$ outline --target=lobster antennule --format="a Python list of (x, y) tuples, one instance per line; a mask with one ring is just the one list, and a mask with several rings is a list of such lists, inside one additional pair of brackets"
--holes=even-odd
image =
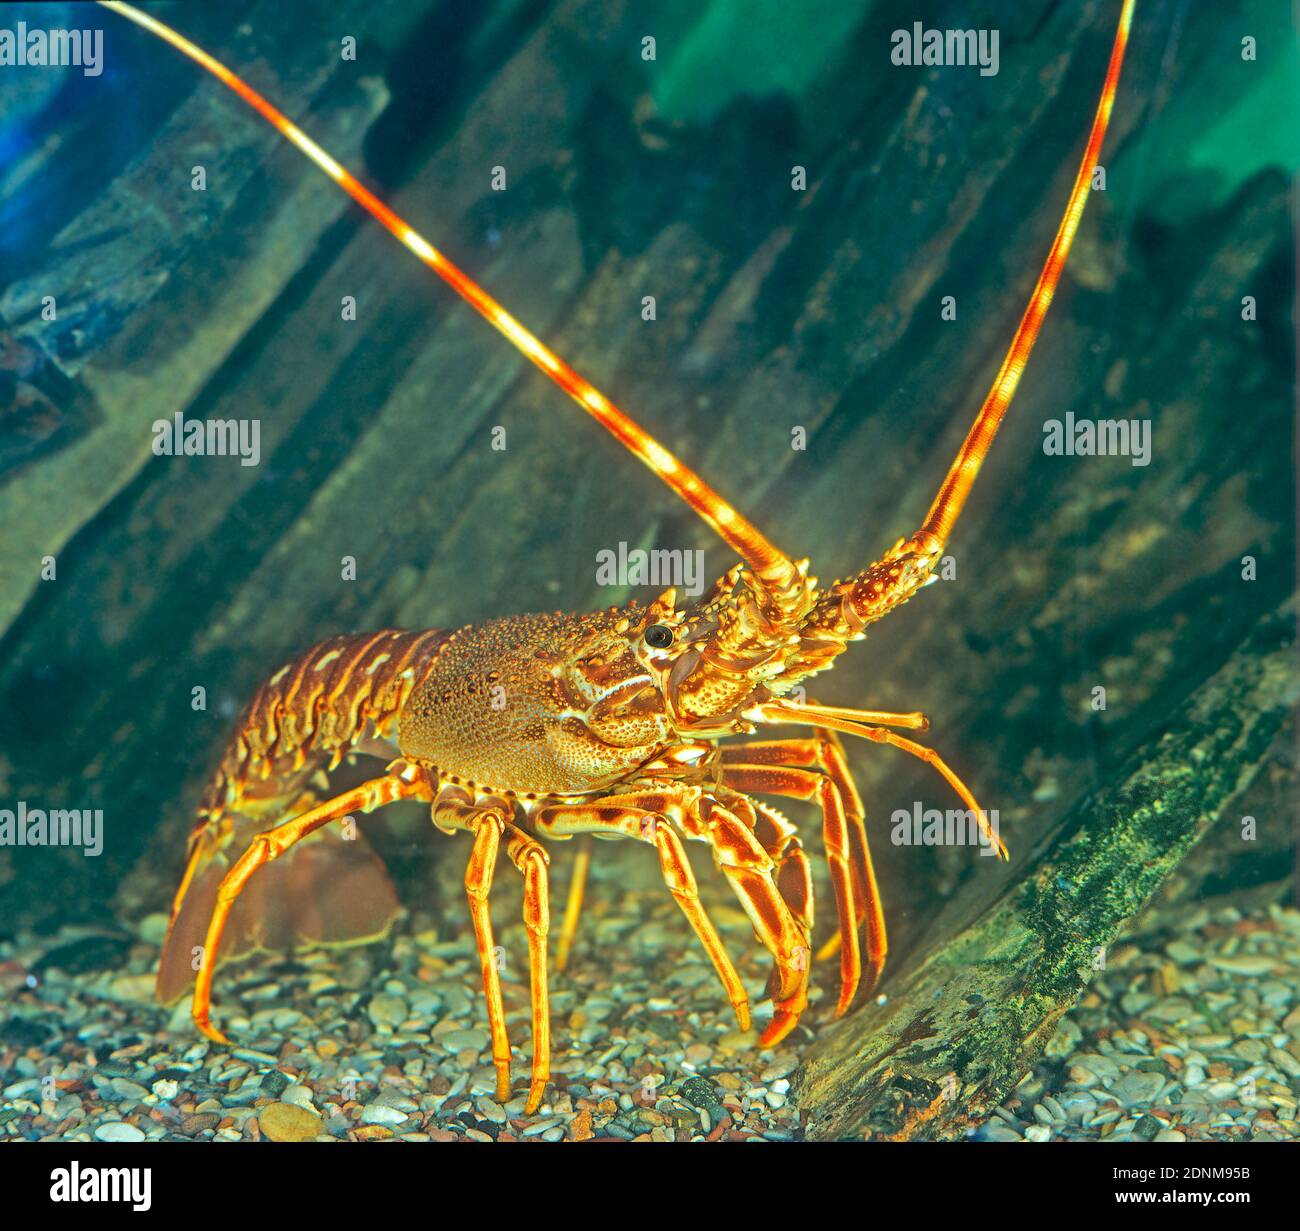
[(712, 488), (512, 316), (499, 303), (261, 95), (227, 67), (170, 26), (122, 0), (99, 0), (100, 4), (155, 35), (208, 71), (252, 108), (455, 291), (695, 511), (752, 569), (780, 617), (793, 618), (803, 600), (802, 580), (791, 560)]
[(1083, 213), (1111, 113), (1128, 38), (1135, 0), (1124, 0), (1114, 39), (1108, 69), (1081, 164), (1051, 248), (1007, 354), (963, 444), (949, 470), (914, 541), (933, 550), (944, 546), (1014, 395), (1058, 282)]

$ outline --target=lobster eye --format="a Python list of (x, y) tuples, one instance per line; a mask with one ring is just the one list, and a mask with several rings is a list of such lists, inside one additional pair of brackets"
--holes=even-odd
[(673, 629), (661, 624), (655, 624), (648, 627), (644, 634), (644, 639), (647, 645), (657, 649), (665, 649), (672, 645), (674, 638)]

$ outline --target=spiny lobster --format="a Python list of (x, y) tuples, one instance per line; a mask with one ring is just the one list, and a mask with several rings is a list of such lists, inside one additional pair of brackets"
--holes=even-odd
[[(850, 642), (928, 583), (1018, 384), (1079, 226), (1115, 96), (1134, 4), (1124, 0), (1088, 142), (1052, 247), (1002, 365), (920, 528), (854, 577), (823, 587), (694, 473), (546, 346), (249, 85), (175, 30), (120, 0), (100, 1), (200, 64), (241, 97), (459, 294), (689, 505), (740, 558), (698, 602), (680, 605), (672, 588), (650, 603), (589, 613), (513, 616), (452, 631), (389, 631), (331, 637), (282, 667), (255, 694), (202, 798), (158, 973), (157, 994), (170, 1001), (194, 982), (192, 1017), (207, 1038), (226, 1042), (210, 1018), (211, 985), (219, 950), (232, 957), (277, 936), (339, 943), (383, 935), (398, 911), (393, 891), (369, 845), (325, 827), (404, 798), (428, 803), (437, 828), (473, 839), (465, 884), (482, 969), (499, 1100), (510, 1096), (510, 1054), (488, 902), (501, 844), (523, 879), (531, 984), (533, 1058), (525, 1111), (537, 1111), (549, 1079), (548, 854), (541, 841), (590, 835), (643, 841), (656, 849), (665, 882), (711, 958), (743, 1030), (750, 1026), (747, 992), (700, 900), (683, 839), (705, 842), (775, 962), (768, 986), (774, 1012), (759, 1041), (772, 1046), (792, 1031), (807, 1005), (814, 903), (811, 868), (794, 825), (760, 796), (806, 800), (819, 806), (839, 929), (822, 953), (840, 952), (839, 1016), (877, 983), (886, 957), (885, 925), (859, 797), (836, 733), (852, 734), (921, 757), (945, 778), (980, 824), (983, 840), (1007, 853), (968, 788), (936, 752), (897, 732), (928, 729), (924, 715), (826, 707), (801, 700), (800, 683), (831, 667)], [(329, 772), (354, 755), (386, 759), (385, 773), (325, 799)], [(584, 848), (575, 869), (560, 947), (560, 965), (573, 938), (589, 854)], [(779, 723), (812, 727), (812, 736), (719, 742)]]

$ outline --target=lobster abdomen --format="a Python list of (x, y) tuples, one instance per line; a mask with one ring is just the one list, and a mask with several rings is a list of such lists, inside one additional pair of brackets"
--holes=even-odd
[[(202, 796), (183, 880), (174, 900), (171, 921), (161, 957), (156, 988), (159, 998), (167, 1002), (182, 994), (194, 979), (196, 951), (202, 944), (221, 880), (257, 833), (311, 807), (328, 787), (328, 774), (348, 753), (395, 757), (396, 720), (412, 691), (426, 676), (451, 635), (441, 630), (383, 632), (341, 635), (319, 643), (286, 663), (259, 688), (244, 712)], [(359, 831), (347, 838), (327, 828), (299, 844), (282, 859), (266, 867), (233, 908), (220, 952), (223, 960), (263, 948), (282, 949), (309, 943), (341, 944), (377, 938), (386, 932), (399, 911), (397, 898), (380, 861)]]
[(426, 677), (452, 634), (437, 629), (420, 632), (385, 630), (371, 634), (347, 634), (324, 640), (291, 660), (265, 682), (250, 701), (199, 806), (199, 824), (258, 797), (258, 782), (282, 786), (288, 778), (324, 767), (332, 768), (351, 751), (396, 756), (395, 723), (412, 690)]

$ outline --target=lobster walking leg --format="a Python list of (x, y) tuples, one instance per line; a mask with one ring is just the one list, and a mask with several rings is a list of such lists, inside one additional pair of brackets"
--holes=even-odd
[(496, 1099), (503, 1103), (510, 1099), (510, 1066), (511, 1054), (506, 1027), (497, 956), (489, 910), (489, 897), (501, 840), (507, 824), (507, 809), (495, 804), (475, 804), (460, 787), (445, 787), (434, 801), (433, 814), (434, 823), (447, 830), (462, 829), (473, 835), (473, 844), (464, 880), (485, 992), (494, 1065), (496, 1073)]
[(396, 800), (410, 798), (431, 798), (429, 782), (424, 772), (405, 766), (401, 772), (393, 772), (372, 780), (321, 804), (275, 828), (256, 835), (247, 849), (222, 880), (207, 931), (192, 1001), (192, 1018), (202, 1033), (216, 1042), (227, 1043), (226, 1038), (210, 1021), (211, 986), (221, 939), (232, 906), (255, 871), (283, 854), (301, 839), (330, 822), (352, 813), (366, 813)]
[[(819, 958), (830, 957), (838, 948), (841, 954), (841, 991), (837, 1012), (841, 1016), (851, 1004), (863, 974), (858, 930), (866, 926), (865, 993), (874, 991), (885, 961), (887, 946), (883, 908), (871, 858), (864, 820), (864, 808), (842, 751), (831, 731), (819, 731), (816, 738), (759, 741), (722, 749), (725, 782), (740, 789), (804, 799), (816, 799), (822, 807), (824, 840), (839, 912), (839, 929), (830, 943), (817, 953)], [(787, 777), (765, 771), (810, 765), (822, 773)]]
[(592, 856), (592, 838), (587, 835), (579, 839), (572, 870), (558, 945), (555, 965), (557, 972), (565, 969), (575, 940)]
[[(723, 768), (723, 783), (746, 792), (814, 801), (822, 808), (822, 830), (840, 922), (840, 999), (835, 1011), (838, 1018), (847, 1012), (862, 980), (862, 952), (857, 933), (864, 918), (868, 923), (868, 982), (873, 988), (884, 963), (884, 926), (880, 911), (880, 900), (866, 845), (866, 829), (861, 824), (861, 805), (854, 819), (840, 787), (827, 773), (789, 766), (727, 763)], [(753, 747), (737, 747), (736, 755), (759, 757), (785, 744), (797, 745), (784, 755), (821, 758), (817, 740), (791, 740)]]
[(934, 768), (953, 788), (974, 816), (985, 842), (996, 846), (999, 857), (1005, 860), (1009, 858), (1006, 846), (991, 827), (986, 815), (967, 786), (934, 749), (878, 727), (867, 727), (862, 732), (863, 737), (878, 743), (887, 744), (909, 753)]
[(510, 1094), (510, 1051), (489, 908), (489, 897), (503, 825), (496, 813), (482, 813), (474, 823), (474, 841), (464, 880), (481, 968), (488, 1014), (494, 1066), (496, 1071), (496, 1097), (498, 1102), (508, 1101)]
[(753, 809), (755, 818), (754, 834), (776, 866), (776, 882), (783, 898), (796, 918), (810, 935), (813, 927), (814, 893), (811, 864), (800, 842), (797, 829), (786, 817), (773, 807), (754, 799), (747, 799), (747, 803)]
[[(881, 720), (881, 715), (873, 711), (859, 711), (797, 704), (781, 701), (757, 707), (764, 721), (802, 724), (824, 727), (895, 747), (916, 757), (932, 767), (947, 781), (972, 813), (986, 842), (996, 847), (999, 857), (1008, 859), (1008, 851), (999, 836), (993, 832), (986, 815), (967, 786), (935, 750), (873, 724)], [(910, 716), (898, 715), (893, 717), (901, 718)]]
[(539, 810), (532, 819), (541, 832), (557, 836), (576, 834), (614, 833), (654, 845), (659, 855), (663, 879), (704, 946), (720, 978), (742, 1030), (750, 1028), (748, 995), (715, 927), (699, 899), (697, 883), (682, 841), (661, 809), (673, 802), (661, 793), (608, 797), (597, 804), (550, 805)]
[(747, 994), (715, 928), (699, 899), (698, 886), (683, 843), (665, 817), (655, 819), (653, 841), (658, 849), (666, 883), (705, 946), (722, 980), (741, 1030), (749, 1030), (750, 1016)]
[(759, 1037), (762, 1046), (773, 1046), (789, 1035), (806, 1007), (811, 958), (809, 945), (811, 897), (801, 904), (804, 914), (797, 918), (777, 881), (777, 865), (758, 837), (757, 813), (751, 801), (733, 792), (725, 805), (706, 795), (696, 800), (687, 815), (689, 834), (711, 844), (718, 865), (742, 904), (760, 940), (773, 956), (774, 968), (768, 985), (774, 1008), (773, 1020)]
[(533, 1046), (533, 1061), (529, 1092), (524, 1110), (527, 1115), (535, 1113), (540, 1105), (550, 1074), (551, 1042), (547, 958), (547, 937), (549, 928), (548, 857), (539, 842), (511, 825), (507, 853), (524, 879), (523, 917), (528, 938)]
[[(813, 927), (814, 890), (811, 865), (803, 849), (794, 826), (777, 810), (757, 800), (738, 796), (735, 803), (737, 813), (747, 824), (751, 809), (754, 817), (754, 834), (775, 865), (775, 880), (778, 891), (798, 924), (805, 942), (802, 955), (806, 960)], [(792, 1029), (806, 1004), (807, 981), (810, 973), (810, 962), (804, 961), (804, 977), (796, 996), (783, 1002), (779, 1000), (778, 969), (774, 970), (768, 989), (776, 1011), (787, 1015)]]
[[(883, 905), (876, 879), (865, 824), (865, 809), (850, 770), (838, 734), (827, 728), (820, 728), (815, 732), (820, 767), (826, 771), (840, 791), (850, 823), (850, 841), (853, 848), (853, 867), (858, 881), (857, 896), (860, 912), (854, 919), (857, 926), (866, 926), (865, 940), (867, 964), (864, 991), (867, 996), (874, 991), (886, 960), (887, 942)], [(826, 957), (832, 956), (841, 942), (837, 932), (823, 948)], [(923, 715), (917, 715), (923, 726), (929, 726)]]

